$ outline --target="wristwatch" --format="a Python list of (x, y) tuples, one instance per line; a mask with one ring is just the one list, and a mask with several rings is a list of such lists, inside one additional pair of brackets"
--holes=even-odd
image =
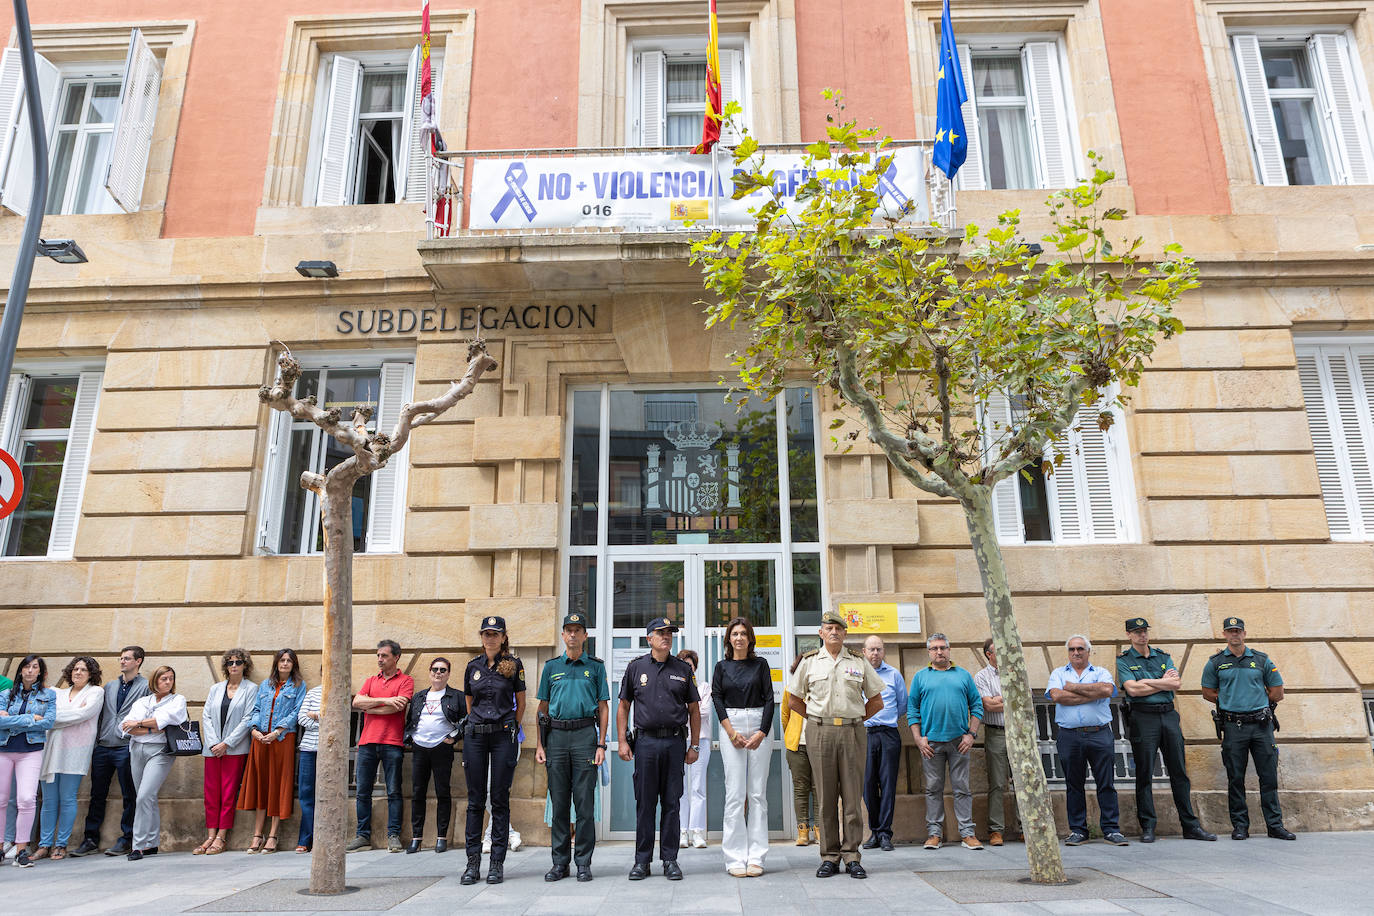
[(603, 750), (603, 751), (607, 749), (607, 744), (603, 743), (601, 743), (596, 745), (597, 748)]
[(692, 745), (688, 748), (693, 752), (699, 752), (699, 745)]

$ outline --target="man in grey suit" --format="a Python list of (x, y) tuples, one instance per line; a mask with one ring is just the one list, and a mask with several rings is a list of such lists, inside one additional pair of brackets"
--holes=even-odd
[(120, 729), (120, 724), (128, 715), (135, 701), (150, 692), (148, 682), (139, 672), (145, 656), (145, 650), (139, 646), (126, 646), (121, 651), (119, 661), (120, 677), (105, 685), (105, 698), (100, 720), (97, 742), (93, 752), (90, 775), (90, 796), (83, 843), (69, 854), (73, 856), (88, 855), (98, 849), (110, 783), (118, 775), (123, 803), (120, 840), (104, 853), (109, 856), (126, 855), (131, 851), (136, 794), (130, 761), (129, 738)]

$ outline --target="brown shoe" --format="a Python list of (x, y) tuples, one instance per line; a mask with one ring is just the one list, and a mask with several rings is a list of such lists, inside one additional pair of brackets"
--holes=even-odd
[(797, 833), (796, 844), (798, 846), (807, 846), (809, 843), (809, 834), (807, 826), (803, 825), (798, 827)]
[(35, 861), (49, 857), (51, 852), (50, 848), (46, 847), (39, 847), (31, 857), (32, 860)]
[(965, 848), (972, 850), (983, 850), (983, 846), (976, 836), (970, 835), (971, 836), (966, 836), (961, 839), (961, 845)]
[(1003, 845), (1003, 837), (1001, 833), (996, 831), (992, 831), (989, 836), (988, 845), (996, 847), (999, 847)]
[(938, 834), (930, 834), (924, 844), (924, 849), (938, 849), (942, 844), (942, 835)]

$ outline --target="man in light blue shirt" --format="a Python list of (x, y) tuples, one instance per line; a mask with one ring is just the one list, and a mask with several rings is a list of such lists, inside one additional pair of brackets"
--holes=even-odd
[(868, 814), (870, 837), (862, 844), (865, 849), (880, 847), (886, 851), (892, 851), (892, 828), (895, 811), (896, 780), (901, 749), (901, 741), (897, 726), (899, 715), (904, 712), (907, 702), (907, 689), (902, 673), (885, 662), (885, 646), (881, 637), (874, 635), (865, 640), (864, 655), (885, 684), (882, 691), (883, 708), (865, 721), (867, 741), (864, 799)]
[(981, 696), (970, 672), (950, 663), (950, 644), (943, 633), (932, 633), (926, 640), (931, 663), (914, 676), (909, 691), (907, 716), (913, 737), (923, 759), (928, 834), (924, 849), (938, 849), (942, 845), (945, 819), (944, 792), (945, 771), (948, 766), (954, 804), (954, 811), (964, 849), (979, 850), (983, 848), (976, 836), (969, 782), (970, 752), (984, 713)]
[(1058, 726), (1057, 747), (1066, 782), (1066, 805), (1069, 827), (1065, 845), (1079, 846), (1088, 839), (1085, 784), (1087, 771), (1091, 766), (1100, 812), (1100, 826), (1105, 840), (1112, 845), (1124, 846), (1129, 844), (1120, 831), (1118, 799), (1114, 784), (1114, 745), (1110, 699), (1116, 692), (1112, 674), (1108, 669), (1090, 664), (1091, 643), (1084, 635), (1075, 634), (1066, 641), (1069, 663), (1050, 672), (1046, 697), (1056, 704), (1055, 721)]

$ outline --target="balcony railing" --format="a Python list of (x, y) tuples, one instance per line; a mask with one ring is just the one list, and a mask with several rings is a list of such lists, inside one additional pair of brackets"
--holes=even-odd
[[(699, 156), (680, 148), (566, 148), (445, 151), (429, 158), (430, 178), (427, 205), (427, 238), (538, 233), (617, 233), (695, 231), (753, 225), (749, 210), (765, 201), (762, 191), (742, 201), (732, 200), (734, 161), (727, 150)], [(891, 143), (892, 164), (880, 181), (885, 216), (899, 217), (904, 225), (953, 227), (956, 215), (954, 190), (942, 174), (930, 166), (932, 140), (910, 140)], [(767, 167), (775, 172), (775, 186), (785, 203), (794, 203), (796, 189), (806, 178), (800, 166), (806, 143), (763, 146)]]

